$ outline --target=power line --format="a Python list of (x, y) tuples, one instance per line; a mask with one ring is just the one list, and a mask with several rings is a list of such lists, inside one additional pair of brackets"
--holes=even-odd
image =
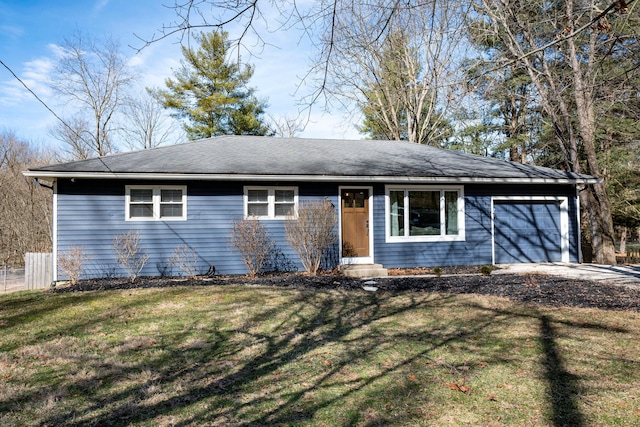
[(75, 134), (80, 137), (74, 129), (73, 129), (55, 112), (30, 88), (26, 84), (21, 78), (19, 78), (13, 70), (0, 59), (0, 64), (6, 68), (21, 85), (29, 92), (55, 117), (65, 126)]
[[(40, 102), (45, 108), (67, 128), (76, 136), (80, 139), (83, 137), (74, 129), (68, 124), (54, 111), (30, 88), (26, 84), (21, 78), (19, 78), (13, 70), (0, 59), (0, 64), (9, 71), (18, 82)], [(98, 158), (103, 165), (111, 172), (113, 172), (109, 166), (105, 162), (99, 155)]]

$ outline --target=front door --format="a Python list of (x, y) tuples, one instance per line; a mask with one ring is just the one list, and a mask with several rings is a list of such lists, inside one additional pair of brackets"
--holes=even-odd
[(366, 257), (370, 256), (369, 231), (369, 189), (341, 189), (341, 217), (342, 223), (341, 227), (342, 241), (342, 258)]

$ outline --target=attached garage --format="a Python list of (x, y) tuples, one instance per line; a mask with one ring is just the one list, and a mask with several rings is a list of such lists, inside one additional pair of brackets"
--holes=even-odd
[[(140, 233), (148, 259), (141, 276), (163, 275), (176, 247), (186, 245), (198, 255), (198, 271), (207, 272), (212, 264), (220, 274), (246, 274), (246, 266), (228, 238), (235, 220), (259, 221), (273, 238), (273, 270), (304, 268), (297, 254), (286, 238), (286, 223), (302, 204), (327, 201), (335, 208), (337, 243), (322, 258), (326, 269), (355, 264), (381, 265), (385, 268), (410, 268), (546, 262), (580, 262), (580, 215), (578, 186), (599, 183), (597, 177), (435, 148), (428, 145), (397, 141), (356, 141), (228, 135), (140, 151), (35, 168), (24, 175), (54, 183), (53, 258), (78, 246), (86, 249), (91, 262), (85, 266), (87, 277), (98, 277), (108, 270), (109, 275), (127, 275), (110, 248), (115, 237), (130, 232)], [(66, 276), (54, 263), (54, 280), (64, 280)]]
[(568, 199), (564, 197), (541, 197), (539, 198), (494, 198), (492, 211), (493, 215), (493, 255), (495, 264), (518, 263), (558, 262), (569, 262), (568, 225)]

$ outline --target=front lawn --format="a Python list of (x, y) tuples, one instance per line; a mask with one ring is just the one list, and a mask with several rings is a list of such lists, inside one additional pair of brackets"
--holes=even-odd
[(69, 293), (27, 292), (0, 296), (0, 425), (95, 425), (184, 426), (283, 425), (343, 426), (407, 425), (584, 426), (634, 425), (640, 417), (640, 355), (640, 316), (639, 312), (530, 306), (493, 296), (418, 292), (366, 292), (362, 290), (317, 290), (240, 285), (131, 289)]

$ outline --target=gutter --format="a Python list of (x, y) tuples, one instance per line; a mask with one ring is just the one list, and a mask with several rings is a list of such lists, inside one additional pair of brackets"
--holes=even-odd
[(594, 184), (602, 183), (601, 179), (593, 177), (577, 178), (546, 178), (542, 177), (528, 178), (482, 177), (437, 177), (389, 176), (353, 176), (331, 175), (278, 175), (256, 174), (224, 174), (162, 173), (125, 173), (103, 172), (71, 172), (37, 171), (30, 170), (23, 172), (24, 176), (51, 180), (56, 178), (79, 179), (119, 179), (142, 180), (176, 180), (180, 181), (191, 180), (220, 181), (268, 181), (291, 182), (311, 181), (316, 182), (369, 182), (392, 183), (413, 183), (417, 184), (440, 183), (473, 184), (481, 183), (490, 184)]

